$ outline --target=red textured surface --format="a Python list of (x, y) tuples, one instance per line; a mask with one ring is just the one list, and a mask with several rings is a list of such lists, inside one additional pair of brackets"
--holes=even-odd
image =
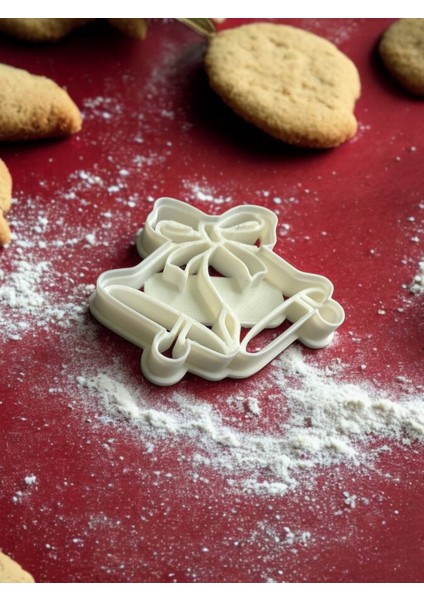
[[(325, 274), (335, 284), (335, 296), (348, 315), (334, 346), (312, 355), (318, 365), (339, 358), (346, 364), (345, 377), (362, 378), (361, 365), (366, 364), (366, 377), (380, 388), (396, 390), (398, 376), (423, 386), (423, 305), (405, 289), (415, 274), (424, 251), (415, 238), (423, 239), (424, 153), (423, 102), (407, 95), (387, 76), (375, 52), (378, 39), (391, 20), (300, 19), (290, 22), (329, 38), (353, 59), (360, 72), (363, 92), (355, 110), (360, 126), (356, 139), (336, 149), (323, 152), (294, 149), (269, 138), (234, 116), (209, 89), (201, 62), (203, 41), (176, 23), (154, 23), (145, 43), (132, 41), (102, 26), (76, 33), (54, 46), (31, 46), (1, 38), (0, 60), (51, 77), (66, 87), (87, 115), (82, 132), (68, 140), (0, 146), (0, 154), (12, 173), (17, 201), (10, 214), (10, 222), (27, 222), (27, 236), (39, 235), (48, 244), (45, 257), (60, 251), (48, 245), (52, 240), (79, 238), (65, 253), (62, 249), (53, 288), (58, 298), (66, 298), (75, 283), (93, 283), (103, 270), (136, 264), (137, 258), (130, 241), (152, 208), (148, 197), (174, 196), (215, 214), (242, 202), (280, 208), (279, 223), (290, 223), (289, 235), (281, 237), (276, 250), (300, 269)], [(117, 355), (154, 408), (167, 403), (173, 391), (147, 385), (139, 374), (139, 351), (87, 317), (90, 340), (83, 327), (71, 337), (57, 325), (45, 329), (36, 325), (18, 341), (2, 342), (0, 361), (0, 547), (22, 563), (39, 582), (197, 581), (418, 582), (424, 575), (424, 524), (422, 512), (424, 449), (421, 443), (405, 449), (394, 447), (368, 473), (338, 466), (323, 468), (312, 490), (304, 486), (283, 497), (251, 496), (227, 488), (225, 474), (203, 467), (204, 484), (195, 481), (181, 458), (196, 452), (194, 441), (185, 436), (172, 443), (165, 436), (151, 454), (132, 428), (100, 419), (100, 406), (81, 401), (75, 378), (83, 372), (84, 360), (93, 368), (107, 369)], [(188, 375), (175, 391), (194, 395), (238, 420), (243, 418), (225, 402), (237, 390), (262, 389), (267, 369), (248, 381), (209, 383)], [(64, 192), (77, 187), (75, 176), (81, 170), (101, 177), (101, 183), (84, 187), (80, 178), (76, 201), (64, 200)], [(283, 544), (285, 525), (293, 531), (311, 531), (309, 544)], [(342, 499), (346, 488), (371, 501), (350, 510)], [(196, 198), (195, 186), (229, 200), (222, 206)], [(14, 244), (0, 252), (0, 269), (12, 268)], [(121, 182), (120, 197), (133, 199), (133, 206), (117, 200), (109, 188)], [(49, 226), (37, 234), (37, 211), (48, 217)], [(87, 232), (94, 232), (101, 245), (83, 243)], [(102, 213), (110, 209), (112, 230), (109, 236)], [(273, 427), (273, 405), (268, 404), (265, 423)], [(36, 474), (37, 484), (25, 486), (24, 477)], [(274, 197), (299, 201), (273, 204)]]

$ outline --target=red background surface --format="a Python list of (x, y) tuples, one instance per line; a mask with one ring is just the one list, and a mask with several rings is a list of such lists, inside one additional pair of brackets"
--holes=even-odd
[[(59, 271), (54, 280), (55, 292), (65, 298), (73, 282), (93, 283), (103, 270), (136, 264), (137, 258), (130, 240), (151, 209), (151, 198), (167, 195), (186, 200), (206, 211), (216, 213), (243, 202), (276, 208), (271, 199), (295, 197), (299, 202), (280, 205), (280, 223), (290, 223), (289, 235), (280, 239), (276, 250), (300, 269), (325, 274), (335, 285), (335, 296), (348, 315), (334, 346), (313, 356), (319, 365), (339, 357), (347, 365), (344, 376), (361, 378), (360, 364), (366, 364), (366, 378), (379, 387), (396, 390), (396, 376), (406, 377), (416, 386), (423, 385), (423, 303), (403, 286), (411, 282), (423, 254), (421, 245), (410, 238), (422, 236), (424, 126), (422, 102), (407, 95), (386, 74), (376, 54), (376, 44), (390, 19), (301, 19), (288, 21), (330, 39), (356, 63), (362, 79), (362, 94), (355, 111), (360, 125), (355, 139), (336, 149), (324, 152), (293, 149), (264, 135), (234, 115), (210, 90), (202, 66), (203, 41), (177, 23), (154, 23), (143, 44), (126, 38), (102, 24), (73, 34), (53, 46), (31, 46), (2, 37), (0, 41), (0, 61), (51, 77), (67, 88), (86, 116), (82, 132), (68, 140), (0, 146), (0, 154), (11, 170), (17, 202), (10, 214), (10, 221), (28, 222), (27, 236), (34, 235), (38, 210), (49, 218), (48, 232), (39, 234), (45, 242), (92, 231), (105, 245), (75, 244), (60, 254)], [(88, 339), (82, 327), (71, 345), (60, 327), (36, 328), (19, 342), (9, 341), (1, 346), (0, 409), (0, 547), (23, 564), (39, 582), (200, 581), (414, 582), (423, 580), (424, 536), (422, 507), (424, 450), (418, 443), (412, 450), (395, 449), (380, 459), (375, 472), (353, 474), (349, 467), (323, 468), (307, 501), (305, 489), (282, 497), (247, 496), (227, 489), (222, 475), (211, 469), (205, 485), (196, 484), (178, 457), (193, 452), (193, 441), (181, 439), (177, 455), (172, 444), (157, 445), (154, 455), (143, 452), (141, 442), (129, 427), (99, 419), (99, 405), (79, 402), (77, 388), (69, 385), (70, 364), (78, 353), (87, 361), (99, 359), (104, 369), (117, 355), (158, 405), (172, 392), (148, 385), (138, 373), (140, 351), (86, 317), (95, 339)], [(176, 388), (217, 404), (223, 412), (230, 410), (222, 398), (253, 385), (259, 389), (267, 370), (246, 382), (207, 383), (189, 375)], [(313, 531), (313, 543), (294, 547), (278, 542), (263, 523), (275, 523), (275, 514), (293, 530)], [(80, 170), (102, 177), (102, 184), (80, 187), (76, 203), (62, 199)], [(353, 481), (357, 495), (373, 499), (348, 511), (341, 492)], [(196, 198), (194, 184), (228, 200), (223, 207)], [(122, 197), (133, 198), (134, 205), (120, 204), (107, 188), (123, 181)], [(13, 264), (14, 243), (0, 253), (0, 266), (6, 271)], [(111, 234), (105, 234), (101, 213), (113, 212)], [(25, 489), (24, 476), (36, 474), (37, 484)], [(12, 501), (17, 490), (25, 491), (22, 500)], [(157, 472), (173, 474), (159, 482)], [(229, 20), (224, 27), (237, 25), (239, 21)], [(266, 408), (272, 423), (273, 407)]]

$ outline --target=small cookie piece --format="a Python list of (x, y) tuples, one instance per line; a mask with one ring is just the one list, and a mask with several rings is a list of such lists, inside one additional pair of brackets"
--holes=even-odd
[(95, 19), (65, 18), (0, 18), (0, 32), (22, 40), (34, 42), (54, 42), (64, 37), (73, 30)]
[(111, 25), (119, 30), (126, 35), (135, 39), (144, 40), (147, 34), (147, 23), (146, 19), (142, 18), (109, 18), (108, 20)]
[(0, 64), (0, 141), (34, 140), (43, 138), (67, 136), (78, 132), (81, 128), (82, 121), (80, 113), (77, 107), (65, 90), (60, 87), (53, 81), (45, 77), (31, 74), (27, 71), (2, 64)]
[(360, 94), (360, 81), (358, 72), (353, 62), (330, 42), (314, 34), (291, 26), (263, 23), (256, 23), (220, 32), (211, 38), (205, 57), (205, 66), (211, 86), (232, 109), (244, 118), (271, 135), (290, 144), (307, 147), (326, 148), (337, 146), (355, 135), (357, 124), (353, 111), (355, 103)]
[(10, 209), (12, 198), (12, 178), (4, 162), (0, 158), (0, 246), (9, 243), (11, 236), (9, 225), (5, 217)]
[(0, 551), (0, 583), (34, 583), (33, 577), (27, 572), (22, 569), (21, 566), (9, 557)]
[(409, 92), (416, 95), (424, 95), (424, 18), (405, 18), (397, 21), (386, 30), (381, 39), (379, 46), (379, 52), (382, 60), (388, 70), (397, 81)]

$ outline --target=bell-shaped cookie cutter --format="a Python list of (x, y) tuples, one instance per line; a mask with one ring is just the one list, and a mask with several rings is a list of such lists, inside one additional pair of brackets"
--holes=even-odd
[[(277, 220), (275, 214), (266, 208), (252, 205), (238, 206), (219, 216), (211, 216), (183, 202), (169, 198), (159, 198), (137, 239), (137, 249), (144, 260), (135, 267), (107, 271), (98, 278), (96, 289), (90, 300), (90, 311), (102, 324), (143, 349), (140, 367), (146, 378), (158, 385), (170, 385), (179, 381), (188, 371), (210, 380), (220, 380), (226, 377), (244, 378), (256, 373), (296, 340), (311, 348), (320, 348), (329, 344), (344, 319), (344, 310), (332, 297), (333, 285), (327, 278), (297, 270), (274, 252)], [(258, 350), (247, 348), (263, 330), (281, 326), (285, 322), (286, 328)]]

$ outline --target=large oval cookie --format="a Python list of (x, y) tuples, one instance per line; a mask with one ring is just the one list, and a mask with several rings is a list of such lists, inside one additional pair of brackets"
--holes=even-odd
[(273, 136), (291, 144), (308, 147), (326, 148), (337, 146), (355, 135), (357, 124), (353, 111), (355, 103), (360, 94), (360, 79), (356, 68), (352, 61), (327, 40), (303, 30), (289, 26), (264, 23), (257, 23), (220, 32), (211, 39), (205, 57), (205, 67), (212, 87), (233, 110), (246, 119)]
[(424, 95), (424, 18), (406, 18), (399, 20), (389, 27), (383, 35), (379, 47), (380, 55), (385, 65), (396, 80), (406, 89), (413, 94)]

